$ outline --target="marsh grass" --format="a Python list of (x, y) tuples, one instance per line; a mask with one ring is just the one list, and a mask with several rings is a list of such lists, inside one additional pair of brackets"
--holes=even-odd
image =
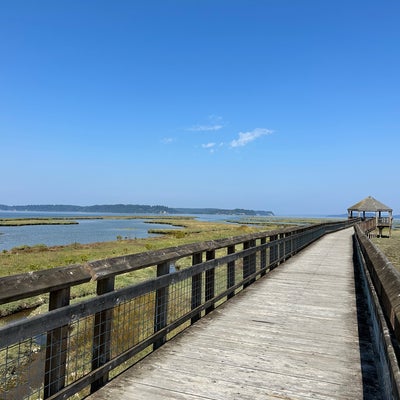
[(18, 226), (41, 225), (65, 225), (78, 224), (78, 222), (74, 220), (61, 218), (31, 218), (27, 219), (23, 218), (6, 218), (4, 219), (0, 219), (0, 226)]
[(375, 238), (371, 239), (374, 244), (378, 246), (378, 248), (382, 251), (397, 270), (400, 271), (400, 229), (393, 229), (392, 232), (391, 237)]

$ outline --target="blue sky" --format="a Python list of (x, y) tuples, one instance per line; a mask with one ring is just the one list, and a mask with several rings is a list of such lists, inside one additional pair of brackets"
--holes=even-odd
[(400, 2), (396, 0), (163, 0), (130, 1), (78, 0), (36, 1), (2, 0), (0, 4), (0, 167), (1, 171), (0, 204), (72, 204), (83, 205), (125, 203), (191, 207), (247, 208), (273, 211), (278, 215), (344, 213), (349, 206), (370, 195), (400, 212), (399, 178), (400, 108)]

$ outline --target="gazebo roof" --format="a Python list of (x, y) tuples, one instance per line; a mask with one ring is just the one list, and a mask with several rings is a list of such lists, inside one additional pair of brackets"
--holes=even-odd
[(380, 202), (371, 196), (368, 196), (368, 197), (364, 199), (352, 206), (347, 209), (350, 211), (355, 211), (376, 212), (382, 211), (387, 212), (392, 212), (392, 209), (384, 204)]

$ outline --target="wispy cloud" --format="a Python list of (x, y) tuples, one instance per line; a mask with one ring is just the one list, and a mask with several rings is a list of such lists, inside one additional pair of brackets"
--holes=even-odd
[(202, 148), (206, 149), (207, 150), (211, 153), (214, 153), (216, 150), (216, 143), (212, 142), (204, 144), (202, 144)]
[(197, 132), (202, 132), (217, 131), (222, 129), (225, 125), (221, 116), (213, 115), (209, 115), (207, 118), (207, 123), (203, 124), (197, 124), (192, 126), (187, 129), (188, 131)]
[(189, 131), (197, 132), (206, 131), (217, 131), (223, 128), (224, 126), (220, 124), (217, 124), (213, 125), (195, 125), (187, 129)]
[(168, 144), (173, 142), (176, 140), (173, 138), (167, 137), (169, 138), (163, 138), (161, 142), (164, 144)]
[(216, 143), (212, 142), (211, 143), (203, 144), (202, 145), (203, 148), (208, 149), (212, 148), (216, 146)]
[(224, 146), (224, 143), (222, 142), (218, 144), (214, 142), (210, 142), (201, 145), (202, 148), (207, 150), (211, 153), (213, 153), (217, 151), (220, 147)]
[(273, 131), (268, 129), (261, 128), (257, 128), (252, 131), (246, 132), (239, 132), (239, 138), (235, 139), (230, 142), (230, 147), (240, 147), (244, 146), (262, 136), (268, 135), (273, 133)]

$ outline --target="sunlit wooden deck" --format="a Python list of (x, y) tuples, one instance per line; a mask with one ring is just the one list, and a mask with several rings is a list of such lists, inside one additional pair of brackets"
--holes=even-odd
[(357, 301), (352, 254), (352, 229), (347, 229), (326, 236), (283, 264), (191, 327), (91, 396), (90, 400), (115, 399), (221, 399), (380, 399), (373, 356), (363, 318), (364, 312)]

